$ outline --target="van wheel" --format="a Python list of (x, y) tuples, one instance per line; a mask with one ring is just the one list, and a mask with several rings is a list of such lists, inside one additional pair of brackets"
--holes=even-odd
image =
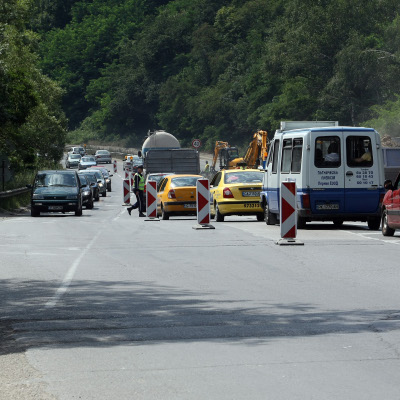
[(303, 217), (298, 216), (297, 221), (297, 228), (300, 229), (305, 229), (306, 227), (306, 219)]
[(333, 222), (334, 226), (338, 228), (342, 226), (344, 222), (343, 220), (334, 220)]
[(261, 214), (257, 214), (257, 221), (261, 222), (264, 221), (264, 214), (262, 213), (263, 214), (259, 213)]
[(215, 206), (215, 211), (216, 221), (219, 222), (224, 222), (224, 215), (222, 214), (221, 213), (218, 206), (218, 203), (216, 203)]
[(276, 215), (270, 212), (269, 209), (268, 204), (269, 203), (265, 202), (264, 207), (264, 219), (267, 225), (275, 225), (277, 224), (277, 220)]
[(378, 217), (373, 218), (369, 219), (367, 223), (368, 223), (368, 228), (371, 230), (379, 230), (381, 221), (382, 220)]
[(382, 232), (383, 236), (393, 236), (395, 232), (396, 231), (388, 226), (387, 216), (387, 212), (385, 209), (382, 214)]

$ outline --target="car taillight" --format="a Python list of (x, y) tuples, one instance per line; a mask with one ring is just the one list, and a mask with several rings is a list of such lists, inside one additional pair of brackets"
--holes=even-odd
[(310, 195), (308, 194), (303, 194), (302, 197), (302, 205), (304, 209), (308, 209), (312, 208), (310, 206)]
[(234, 197), (230, 189), (228, 188), (224, 188), (223, 191), (223, 198), (232, 198)]
[(171, 199), (176, 199), (176, 197), (175, 193), (173, 189), (171, 189), (168, 193), (168, 198)]

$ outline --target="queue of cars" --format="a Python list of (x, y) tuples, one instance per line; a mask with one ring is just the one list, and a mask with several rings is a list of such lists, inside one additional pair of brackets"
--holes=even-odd
[[(32, 185), (27, 185), (31, 190), (31, 216), (38, 217), (43, 212), (74, 212), (76, 216), (81, 216), (83, 208), (89, 209), (93, 209), (95, 202), (99, 201), (100, 196), (106, 197), (107, 191), (111, 192), (111, 179), (112, 175), (106, 168), (98, 166), (95, 157), (91, 156), (82, 156), (77, 152), (73, 152), (67, 155), (66, 164), (66, 170), (53, 170), (39, 171), (36, 175)], [(77, 166), (78, 170), (69, 170), (73, 166)]]

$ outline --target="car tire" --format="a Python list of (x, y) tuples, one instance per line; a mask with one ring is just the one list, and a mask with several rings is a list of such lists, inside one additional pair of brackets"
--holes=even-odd
[(264, 221), (265, 218), (264, 213), (260, 213), (258, 214), (257, 215), (257, 221), (261, 222)]
[(393, 229), (388, 226), (387, 217), (387, 211), (385, 208), (382, 213), (382, 232), (383, 236), (393, 236), (395, 232), (395, 229)]
[(377, 217), (373, 218), (372, 218), (367, 221), (368, 227), (371, 230), (379, 230), (381, 222), (381, 218)]
[(161, 206), (161, 212), (162, 220), (169, 220), (169, 214), (166, 212), (165, 211), (163, 206)]
[(306, 227), (306, 219), (303, 217), (298, 216), (297, 219), (297, 229), (305, 229)]
[(98, 193), (96, 197), (95, 196), (95, 201), (99, 201), (100, 197)]
[(106, 191), (103, 193), (102, 192), (102, 197), (106, 197), (107, 194)]
[(333, 223), (336, 228), (338, 228), (342, 226), (344, 222), (343, 220), (339, 219), (335, 220), (334, 219)]
[(220, 212), (217, 201), (215, 204), (215, 216), (216, 222), (224, 222), (224, 215)]
[(75, 212), (75, 216), (82, 216), (82, 204), (80, 204), (79, 207)]
[(269, 202), (265, 201), (264, 206), (264, 219), (267, 225), (276, 225), (277, 223), (277, 219), (275, 214), (271, 213), (269, 209), (268, 203)]
[(93, 209), (94, 207), (94, 203), (93, 196), (86, 206), (86, 209)]
[(40, 211), (39, 211), (32, 207), (31, 210), (31, 216), (34, 217), (39, 217), (40, 215)]

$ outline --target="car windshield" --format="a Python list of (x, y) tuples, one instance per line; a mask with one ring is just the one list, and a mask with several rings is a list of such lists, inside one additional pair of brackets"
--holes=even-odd
[(101, 172), (99, 171), (95, 171), (94, 174), (95, 175), (97, 179), (103, 179), (103, 176)]
[(95, 159), (92, 157), (83, 157), (81, 161), (86, 162), (95, 162)]
[(55, 172), (53, 173), (41, 173), (37, 174), (34, 185), (36, 187), (60, 186), (72, 187), (76, 186), (76, 178), (74, 174), (59, 173)]
[(192, 176), (194, 177), (191, 176), (187, 177), (182, 177), (172, 178), (171, 181), (171, 187), (181, 187), (196, 186), (197, 182), (197, 180), (201, 177)]
[(224, 183), (261, 183), (262, 181), (262, 174), (261, 172), (251, 171), (236, 171), (234, 172), (230, 172), (225, 174), (224, 181)]
[(97, 180), (94, 174), (84, 174), (84, 175), (90, 183), (97, 183)]
[(70, 158), (73, 159), (79, 159), (82, 157), (78, 154), (71, 154)]

